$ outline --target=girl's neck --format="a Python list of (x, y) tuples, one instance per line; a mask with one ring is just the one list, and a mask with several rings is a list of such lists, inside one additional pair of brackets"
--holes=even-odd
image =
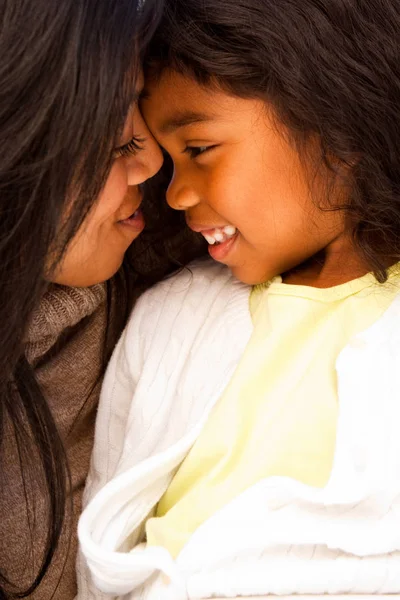
[(319, 288), (327, 288), (336, 286), (353, 280), (363, 276), (367, 273), (371, 271), (370, 267), (362, 256), (356, 250), (352, 241), (344, 237), (340, 237), (326, 248), (303, 263), (283, 274), (282, 279), (284, 283), (296, 285), (302, 285)]

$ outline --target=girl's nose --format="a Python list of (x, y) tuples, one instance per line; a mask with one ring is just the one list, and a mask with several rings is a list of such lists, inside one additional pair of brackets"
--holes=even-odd
[(179, 210), (186, 210), (198, 204), (199, 198), (193, 187), (184, 183), (180, 183), (175, 173), (168, 187), (166, 195), (167, 202), (172, 209)]

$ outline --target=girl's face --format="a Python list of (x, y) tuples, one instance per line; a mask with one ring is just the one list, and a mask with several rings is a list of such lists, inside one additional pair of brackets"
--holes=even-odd
[[(129, 246), (144, 228), (144, 222), (140, 207), (142, 198), (139, 186), (158, 171), (162, 163), (162, 154), (159, 147), (150, 133), (137, 106), (135, 106), (128, 117), (118, 148), (115, 153), (115, 160), (102, 192), (77, 233), (70, 243), (64, 256), (51, 278), (53, 282), (69, 286), (86, 287), (109, 279), (118, 269)], [(142, 139), (141, 148), (137, 152), (130, 142), (134, 136)]]
[(211, 88), (202, 87), (193, 80), (172, 71), (166, 71), (157, 82), (148, 81), (141, 105), (143, 115), (154, 136), (173, 159), (174, 171), (166, 198), (171, 207), (185, 211), (188, 226), (195, 231), (202, 233), (209, 243), (209, 252), (214, 259), (227, 265), (239, 280), (252, 284), (266, 281), (278, 274), (288, 272), (325, 248), (326, 262), (330, 256), (337, 258), (346, 242), (343, 211), (323, 211), (316, 207), (316, 201), (323, 197), (323, 183), (312, 169), (308, 169), (284, 134), (279, 132), (263, 101), (251, 99), (242, 99)]

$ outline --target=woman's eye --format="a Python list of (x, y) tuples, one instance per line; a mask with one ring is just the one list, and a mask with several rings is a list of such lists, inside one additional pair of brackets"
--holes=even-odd
[(145, 138), (137, 137), (139, 136), (134, 136), (129, 142), (114, 149), (114, 158), (124, 157), (128, 157), (134, 155), (136, 155), (139, 151), (143, 149), (143, 145), (145, 141)]
[(215, 147), (216, 146), (187, 146), (184, 151), (186, 153), (193, 159), (204, 153), (209, 150)]

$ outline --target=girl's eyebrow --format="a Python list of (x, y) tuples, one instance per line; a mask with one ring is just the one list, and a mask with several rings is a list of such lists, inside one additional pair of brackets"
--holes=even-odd
[(202, 122), (214, 121), (218, 118), (214, 115), (200, 112), (190, 111), (182, 111), (173, 114), (165, 119), (160, 125), (159, 131), (164, 134), (170, 134), (174, 132), (178, 129), (189, 125)]

